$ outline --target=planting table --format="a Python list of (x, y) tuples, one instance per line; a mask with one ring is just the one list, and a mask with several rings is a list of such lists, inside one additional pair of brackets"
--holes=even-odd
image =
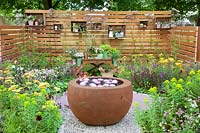
[(106, 64), (110, 65), (111, 66), (113, 70), (117, 68), (112, 64), (112, 59), (84, 59), (81, 66), (79, 66), (77, 71), (76, 74), (77, 76), (79, 74), (81, 70), (85, 65), (90, 64), (94, 66), (89, 70), (87, 71), (89, 72), (95, 69), (95, 68), (99, 68), (101, 65)]

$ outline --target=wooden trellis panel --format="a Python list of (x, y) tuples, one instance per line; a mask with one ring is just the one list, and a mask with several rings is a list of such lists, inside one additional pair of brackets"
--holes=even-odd
[(28, 33), (24, 26), (0, 26), (0, 62), (1, 62), (8, 59), (12, 60), (17, 58), (19, 54), (19, 46), (22, 46), (28, 42), (28, 37), (27, 35)]
[[(33, 30), (33, 37), (32, 37), (34, 44), (30, 48), (34, 47), (38, 50), (42, 52), (48, 52), (55, 56), (62, 55), (66, 55), (65, 51), (70, 48), (75, 47), (80, 49), (83, 51), (91, 44), (95, 47), (97, 47), (104, 43), (108, 43), (113, 47), (117, 48), (122, 51), (122, 55), (129, 56), (140, 53), (153, 54), (164, 51), (170, 51), (171, 47), (169, 41), (170, 28), (155, 29), (155, 21), (160, 18), (171, 19), (171, 11), (112, 11), (100, 12), (78, 11), (62, 11), (54, 10), (56, 11), (40, 10), (26, 10), (26, 14), (36, 13), (40, 13), (44, 14), (45, 18), (46, 26), (34, 26), (28, 27)], [(108, 27), (111, 25), (125, 25), (125, 37), (116, 39), (108, 37)], [(83, 34), (77, 33), (73, 33), (71, 30), (71, 23), (72, 21), (86, 22), (87, 31)], [(140, 28), (140, 21), (147, 21), (149, 25), (145, 28)], [(55, 24), (61, 24), (63, 28), (59, 31), (55, 31), (53, 28)], [(101, 23), (101, 29), (95, 30), (93, 28), (94, 23)]]
[(172, 46), (174, 45), (178, 48), (177, 51), (173, 51), (172, 49), (172, 52), (176, 52), (178, 58), (179, 58), (189, 63), (199, 61), (199, 57), (196, 56), (199, 56), (199, 50), (197, 49), (199, 37), (198, 32), (198, 27), (188, 26), (186, 27), (176, 27), (171, 30), (171, 38)]

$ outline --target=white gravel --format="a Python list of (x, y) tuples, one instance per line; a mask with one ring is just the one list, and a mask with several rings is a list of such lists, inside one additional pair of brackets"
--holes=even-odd
[[(68, 106), (66, 95), (66, 93), (64, 93), (64, 95), (58, 98), (56, 98), (57, 100), (55, 101), (65, 103), (64, 106), (62, 103), (61, 115), (62, 113), (63, 119), (63, 123), (58, 133), (139, 133), (141, 132), (139, 127), (134, 118), (134, 109), (133, 104), (131, 107), (129, 111), (125, 117), (118, 123), (114, 125), (108, 126), (90, 126), (86, 125), (81, 122), (75, 117), (71, 111)], [(134, 94), (135, 96), (135, 93)]]

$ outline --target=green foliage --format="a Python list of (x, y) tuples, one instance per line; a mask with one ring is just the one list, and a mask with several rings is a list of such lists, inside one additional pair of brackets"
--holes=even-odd
[(59, 110), (54, 101), (50, 100), (46, 100), (45, 93), (25, 94), (21, 94), (13, 92), (13, 90), (4, 88), (2, 85), (0, 88), (1, 93), (0, 94), (0, 114), (4, 116), (4, 118), (1, 130), (4, 132), (27, 132), (31, 133), (40, 132), (45, 132), (56, 133), (61, 124), (61, 118)]
[(114, 59), (120, 58), (120, 50), (116, 49), (117, 48), (112, 48), (110, 51), (111, 58), (115, 58)]
[(159, 93), (158, 89), (155, 87), (149, 89), (149, 92), (152, 96), (152, 103), (149, 103), (149, 109), (142, 111), (137, 108), (136, 113), (136, 119), (142, 128), (144, 132), (197, 132), (199, 127), (200, 117), (199, 119), (200, 107), (200, 103), (199, 99), (200, 91), (199, 85), (200, 87), (200, 71), (199, 69), (196, 73), (194, 70), (190, 70), (189, 75), (184, 79), (179, 79), (173, 78), (169, 80), (164, 81), (163, 88), (162, 86), (163, 93)]

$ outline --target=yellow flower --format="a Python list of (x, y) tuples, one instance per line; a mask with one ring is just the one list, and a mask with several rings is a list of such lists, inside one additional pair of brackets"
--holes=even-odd
[(190, 77), (191, 76), (195, 75), (195, 71), (193, 70), (192, 69), (189, 73)]
[(177, 62), (183, 64), (183, 61), (182, 60), (178, 60)]
[(4, 77), (0, 77), (0, 80), (4, 80)]
[(168, 64), (169, 60), (168, 62), (168, 59), (166, 59), (162, 62), (165, 64)]
[(196, 71), (199, 73), (197, 74), (200, 74), (200, 70)]
[(29, 101), (25, 101), (24, 104), (25, 107), (29, 106), (30, 105), (31, 105)]
[(32, 81), (37, 84), (41, 83), (37, 80)]
[(176, 88), (181, 91), (183, 91), (183, 88), (181, 84), (176, 84)]
[(182, 78), (178, 80), (179, 83), (183, 83), (184, 81)]
[(13, 85), (9, 87), (8, 90), (14, 90), (18, 88), (18, 85)]
[(151, 59), (155, 58), (153, 54), (148, 54), (148, 56), (147, 57)]
[(139, 57), (142, 57), (144, 55), (142, 54), (138, 54)]
[(165, 59), (163, 58), (158, 59), (161, 61), (162, 61)]
[(20, 92), (20, 89), (14, 89), (16, 90), (12, 90), (12, 91), (17, 93)]
[(42, 114), (42, 112), (38, 112), (37, 115), (41, 116)]
[(171, 62), (174, 62), (174, 58), (171, 57), (167, 59)]
[(9, 70), (7, 70), (3, 71), (4, 74), (8, 74), (9, 72)]
[(40, 93), (36, 92), (34, 92), (33, 95), (38, 96), (39, 96)]
[(171, 81), (172, 82), (176, 83), (177, 82), (176, 78), (172, 78)]
[(15, 59), (14, 64), (17, 64), (17, 60), (16, 61)]
[(164, 83), (166, 85), (170, 84), (169, 83), (169, 80), (165, 80)]
[(27, 86), (32, 85), (32, 82), (27, 82), (25, 83)]
[(182, 65), (182, 63), (176, 63), (174, 64), (178, 67), (181, 67)]
[(157, 87), (153, 87), (148, 90), (150, 93), (156, 93), (157, 91)]
[(148, 103), (149, 101), (149, 99), (147, 98), (145, 98), (143, 99), (144, 103)]
[(30, 73), (24, 73), (22, 77), (25, 78), (29, 79), (34, 77), (34, 75), (33, 74), (29, 72)]
[(12, 82), (12, 80), (8, 79), (10, 80), (5, 80), (5, 84), (11, 84)]
[(193, 84), (189, 81), (185, 84), (189, 87), (193, 86), (191, 85)]
[(7, 77), (4, 79), (9, 80), (13, 80), (15, 78), (13, 77)]
[(47, 107), (44, 105), (42, 105), (42, 109), (45, 109)]
[(139, 102), (134, 102), (134, 106), (137, 107), (139, 107)]
[(53, 88), (57, 91), (55, 92), (59, 92), (60, 90), (60, 88), (59, 87), (55, 87)]
[(44, 89), (50, 87), (49, 83), (45, 82), (43, 82), (39, 83), (39, 86), (37, 86), (41, 89)]
[(159, 57), (163, 57), (164, 56), (161, 52), (161, 54), (159, 54)]

